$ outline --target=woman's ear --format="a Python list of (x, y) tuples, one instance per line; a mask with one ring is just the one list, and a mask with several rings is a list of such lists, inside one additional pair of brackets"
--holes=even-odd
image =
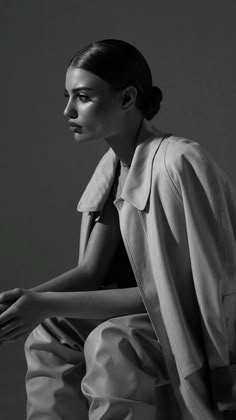
[(125, 88), (122, 94), (122, 104), (121, 102), (122, 109), (127, 110), (131, 109), (135, 104), (137, 95), (137, 88), (134, 86), (130, 86)]

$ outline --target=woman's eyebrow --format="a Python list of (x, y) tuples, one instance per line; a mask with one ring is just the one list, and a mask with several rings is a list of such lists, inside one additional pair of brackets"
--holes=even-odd
[[(84, 92), (85, 90), (88, 91), (94, 90), (92, 88), (84, 86), (79, 87), (75, 88), (74, 88), (70, 91), (74, 94), (75, 93), (77, 93), (83, 90)], [(65, 93), (69, 93), (68, 92), (65, 88)]]

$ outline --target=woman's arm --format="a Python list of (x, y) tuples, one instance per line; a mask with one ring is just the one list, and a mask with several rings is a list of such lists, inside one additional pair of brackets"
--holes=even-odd
[(139, 293), (138, 287), (121, 289), (97, 290), (102, 284), (108, 272), (117, 247), (122, 239), (120, 232), (118, 216), (113, 203), (109, 200), (106, 204), (102, 215), (92, 231), (83, 261), (81, 265), (53, 279), (30, 290), (16, 289), (0, 293), (0, 304), (10, 303), (9, 307), (0, 316), (0, 340), (13, 340), (27, 334), (44, 319), (53, 316), (63, 316), (79, 318), (91, 318), (106, 319), (113, 316), (118, 316), (135, 313), (146, 312)]
[(86, 271), (82, 265), (71, 269), (54, 278), (50, 280), (40, 284), (28, 290), (35, 292), (39, 292), (39, 293), (52, 291), (57, 292), (71, 291), (86, 290), (96, 290), (99, 286), (99, 278), (95, 276), (91, 277), (89, 275)]
[(50, 317), (61, 316), (75, 318), (98, 319), (105, 319), (113, 317), (146, 312), (138, 287), (132, 287), (132, 288), (89, 291), (81, 292), (67, 292), (63, 293), (51, 292), (42, 293), (42, 299)]
[(18, 295), (18, 299), (7, 309), (0, 315), (0, 346), (2, 342), (11, 342), (22, 337), (24, 337), (45, 319), (50, 317), (59, 316), (78, 318), (87, 318), (105, 320), (109, 318), (137, 313), (145, 313), (146, 311), (139, 293), (138, 286), (133, 288), (102, 290), (97, 291), (75, 292), (67, 292), (63, 293), (57, 292), (46, 292), (40, 293), (22, 289), (17, 289), (5, 293), (10, 294)]
[(111, 199), (109, 197), (99, 220), (95, 225), (91, 233), (85, 255), (80, 265), (46, 282), (32, 288), (30, 290), (34, 292), (45, 292), (52, 291), (57, 292), (95, 290), (99, 288), (108, 272), (111, 263), (118, 245), (121, 240), (117, 211), (114, 206)]

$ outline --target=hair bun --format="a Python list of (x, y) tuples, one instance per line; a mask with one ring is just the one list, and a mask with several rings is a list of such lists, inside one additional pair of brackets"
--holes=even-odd
[(156, 86), (153, 86), (149, 95), (147, 104), (145, 112), (145, 115), (144, 115), (147, 120), (150, 120), (159, 112), (160, 108), (160, 104), (163, 98), (163, 96), (162, 92), (160, 88)]

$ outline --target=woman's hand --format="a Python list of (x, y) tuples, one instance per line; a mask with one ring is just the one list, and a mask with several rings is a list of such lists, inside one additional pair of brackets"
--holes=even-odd
[(9, 303), (8, 305), (6, 304), (0, 304), (0, 314), (4, 312), (9, 306)]
[(32, 291), (25, 289), (18, 288), (1, 293), (0, 294), (0, 344), (13, 341), (27, 335), (42, 321), (49, 316), (49, 309), (43, 297), (43, 293), (32, 292)]

